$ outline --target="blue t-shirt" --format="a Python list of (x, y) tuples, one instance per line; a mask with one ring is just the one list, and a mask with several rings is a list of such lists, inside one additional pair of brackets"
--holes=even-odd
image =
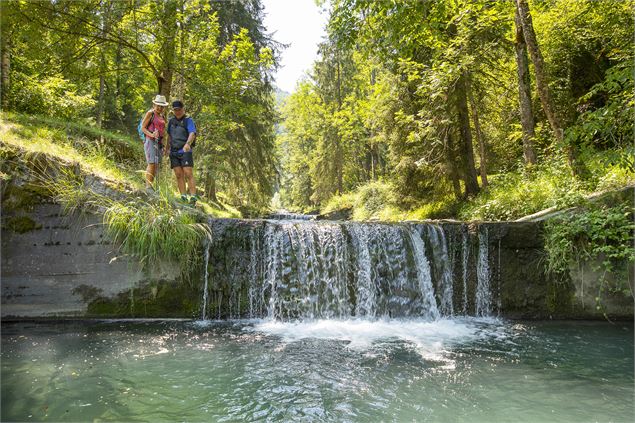
[(192, 118), (188, 117), (186, 117), (185, 120), (186, 126), (189, 133), (197, 133), (196, 127), (194, 122)]

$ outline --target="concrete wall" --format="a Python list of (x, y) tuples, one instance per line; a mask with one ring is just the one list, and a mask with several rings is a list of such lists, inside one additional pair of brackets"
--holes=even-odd
[[(120, 255), (104, 233), (100, 215), (90, 214), (67, 216), (62, 214), (59, 205), (40, 200), (27, 206), (3, 208), (1, 254), (1, 317), (8, 318), (92, 316), (111, 317), (199, 317), (201, 304), (201, 275), (194, 275), (191, 281), (183, 281), (175, 264), (143, 269), (135, 259)], [(541, 223), (482, 223), (488, 230), (490, 276), (494, 302), (501, 317), (546, 319), (553, 318), (604, 318), (604, 313), (613, 318), (633, 318), (633, 299), (632, 294), (603, 292), (603, 309), (597, 309), (596, 298), (600, 289), (600, 276), (588, 266), (572, 269), (569, 275), (555, 277), (546, 273)], [(456, 223), (442, 223), (447, 233), (456, 232), (455, 241), (466, 227)], [(220, 259), (212, 254), (212, 260), (235, 263), (229, 256), (240, 255), (240, 251), (224, 251)], [(470, 225), (473, 252), (471, 260), (476, 260), (477, 226)], [(461, 268), (455, 265), (455, 285), (460, 280)], [(11, 200), (4, 196), (5, 204), (12, 205)], [(460, 248), (460, 242), (454, 242), (454, 248)], [(472, 272), (469, 279), (476, 279)], [(475, 262), (469, 265), (475, 269)]]
[[(155, 269), (150, 272), (143, 270), (136, 260), (120, 255), (104, 234), (100, 216), (91, 214), (64, 216), (57, 204), (38, 204), (28, 215), (38, 228), (21, 233), (11, 230), (2, 229), (2, 254), (1, 267), (2, 303), (1, 316), (41, 317), (60, 316), (82, 316), (88, 314), (88, 303), (100, 296), (111, 297), (152, 279), (176, 281), (179, 275), (175, 268)], [(4, 215), (5, 221), (12, 217)]]

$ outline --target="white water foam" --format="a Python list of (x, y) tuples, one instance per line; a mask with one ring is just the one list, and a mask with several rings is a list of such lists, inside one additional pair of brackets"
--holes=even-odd
[(283, 342), (288, 343), (296, 342), (305, 339), (316, 339), (348, 341), (348, 347), (357, 350), (366, 350), (384, 342), (402, 341), (412, 345), (422, 357), (429, 360), (446, 361), (445, 355), (454, 346), (474, 341), (480, 339), (499, 336), (504, 327), (502, 321), (492, 318), (454, 318), (431, 321), (419, 319), (364, 320), (360, 319), (342, 320), (311, 320), (292, 322), (285, 322), (273, 320), (264, 320), (244, 329), (259, 332), (269, 335), (280, 337)]

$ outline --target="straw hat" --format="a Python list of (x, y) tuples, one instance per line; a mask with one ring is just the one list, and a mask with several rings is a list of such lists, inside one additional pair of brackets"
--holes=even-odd
[(168, 104), (166, 100), (166, 97), (162, 95), (156, 95), (155, 99), (151, 102), (154, 104), (161, 106), (168, 106)]

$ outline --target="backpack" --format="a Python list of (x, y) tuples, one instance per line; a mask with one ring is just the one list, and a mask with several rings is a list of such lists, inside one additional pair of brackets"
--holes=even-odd
[[(188, 137), (189, 135), (189, 131), (187, 127), (187, 123), (186, 120), (191, 118), (188, 115), (184, 116), (182, 120), (180, 121), (175, 117), (170, 118), (167, 125), (166, 132), (167, 133), (169, 133), (170, 127), (173, 126), (180, 126), (184, 128), (188, 133)], [(193, 148), (196, 144), (196, 139), (189, 145)]]
[[(146, 134), (143, 131), (142, 124), (143, 126), (143, 121), (145, 117), (145, 113), (141, 118), (139, 123), (137, 129), (139, 136), (142, 141), (145, 141)], [(152, 111), (152, 115), (148, 124), (148, 128), (152, 123), (154, 118), (154, 111)]]

